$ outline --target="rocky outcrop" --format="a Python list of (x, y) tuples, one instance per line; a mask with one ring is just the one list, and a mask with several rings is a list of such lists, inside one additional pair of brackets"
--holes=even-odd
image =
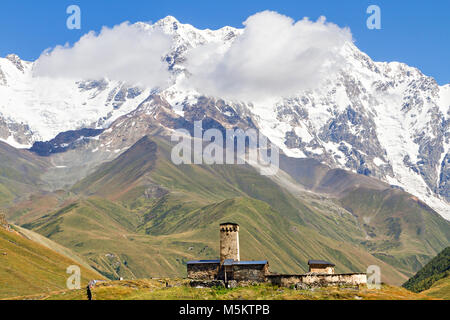
[(7, 81), (6, 76), (3, 72), (0, 66), (0, 85), (6, 86), (7, 85)]
[(6, 56), (6, 59), (10, 61), (19, 71), (24, 72), (24, 66), (21, 59), (16, 55), (14, 54), (10, 54)]
[(220, 280), (192, 280), (188, 283), (191, 287), (200, 288), (208, 288), (221, 287), (225, 287), (225, 285), (224, 281)]
[(80, 130), (70, 131), (64, 132), (59, 134), (53, 139), (49, 141), (45, 142), (35, 142), (30, 150), (42, 156), (48, 156), (54, 153), (59, 153), (64, 152), (68, 150), (77, 148), (80, 145), (90, 140), (88, 139), (99, 135), (104, 131), (101, 129), (91, 129), (85, 128)]
[(439, 180), (438, 193), (447, 199), (450, 199), (450, 154), (446, 154), (441, 164), (441, 169), (439, 177)]

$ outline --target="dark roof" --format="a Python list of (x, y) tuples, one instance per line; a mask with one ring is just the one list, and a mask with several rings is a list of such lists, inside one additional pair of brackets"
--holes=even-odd
[(336, 265), (332, 263), (327, 261), (321, 260), (309, 260), (308, 263), (308, 265), (325, 265), (334, 266)]
[(220, 226), (225, 225), (231, 225), (240, 226), (236, 223), (231, 222), (227, 222), (225, 223), (221, 223)]
[(207, 263), (213, 264), (217, 263), (218, 265), (220, 262), (220, 260), (195, 260), (191, 261), (188, 261), (187, 264), (209, 264)]
[[(267, 260), (255, 261), (235, 261), (232, 259), (225, 259), (223, 265), (227, 266), (236, 265), (264, 265), (268, 263), (268, 261)], [(192, 261), (188, 261), (187, 264), (219, 264), (221, 260), (194, 260)]]
[(229, 266), (233, 265), (234, 261), (233, 259), (225, 259), (223, 263), (224, 266)]
[(264, 265), (268, 263), (268, 261), (267, 260), (264, 260), (260, 261), (235, 261), (234, 260), (233, 265)]

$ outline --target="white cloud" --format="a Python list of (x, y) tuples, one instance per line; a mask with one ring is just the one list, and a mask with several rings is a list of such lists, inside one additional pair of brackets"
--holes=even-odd
[(44, 77), (80, 79), (99, 79), (106, 77), (112, 80), (118, 80), (133, 84), (138, 84), (150, 87), (166, 87), (170, 77), (167, 63), (163, 62), (163, 57), (169, 52), (172, 44), (172, 39), (158, 28), (148, 31), (125, 22), (112, 28), (103, 27), (100, 33), (89, 32), (73, 45), (58, 46), (43, 53), (37, 61), (34, 68), (34, 75)]
[(245, 28), (243, 34), (238, 37), (229, 48), (224, 49), (220, 44), (210, 44), (196, 48), (188, 53), (185, 65), (192, 75), (186, 80), (188, 84), (205, 94), (246, 101), (261, 101), (271, 98), (291, 95), (302, 90), (316, 87), (327, 76), (336, 71), (343, 62), (338, 53), (339, 49), (348, 41), (352, 41), (352, 36), (348, 28), (340, 28), (334, 24), (326, 22), (324, 17), (319, 18), (315, 23), (305, 18), (297, 22), (286, 16), (270, 11), (265, 11), (251, 16), (244, 22)]

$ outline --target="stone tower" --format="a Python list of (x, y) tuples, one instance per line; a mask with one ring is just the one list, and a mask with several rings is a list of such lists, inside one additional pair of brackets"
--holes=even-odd
[(240, 261), (239, 242), (239, 225), (235, 223), (221, 223), (220, 226), (220, 262), (223, 263), (227, 259), (231, 259), (235, 261)]

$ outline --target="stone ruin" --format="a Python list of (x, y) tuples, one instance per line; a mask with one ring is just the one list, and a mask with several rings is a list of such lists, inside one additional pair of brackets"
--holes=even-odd
[(6, 219), (6, 215), (2, 213), (0, 213), (0, 227), (1, 227), (7, 230), (7, 231), (11, 231), (11, 228), (9, 224)]

